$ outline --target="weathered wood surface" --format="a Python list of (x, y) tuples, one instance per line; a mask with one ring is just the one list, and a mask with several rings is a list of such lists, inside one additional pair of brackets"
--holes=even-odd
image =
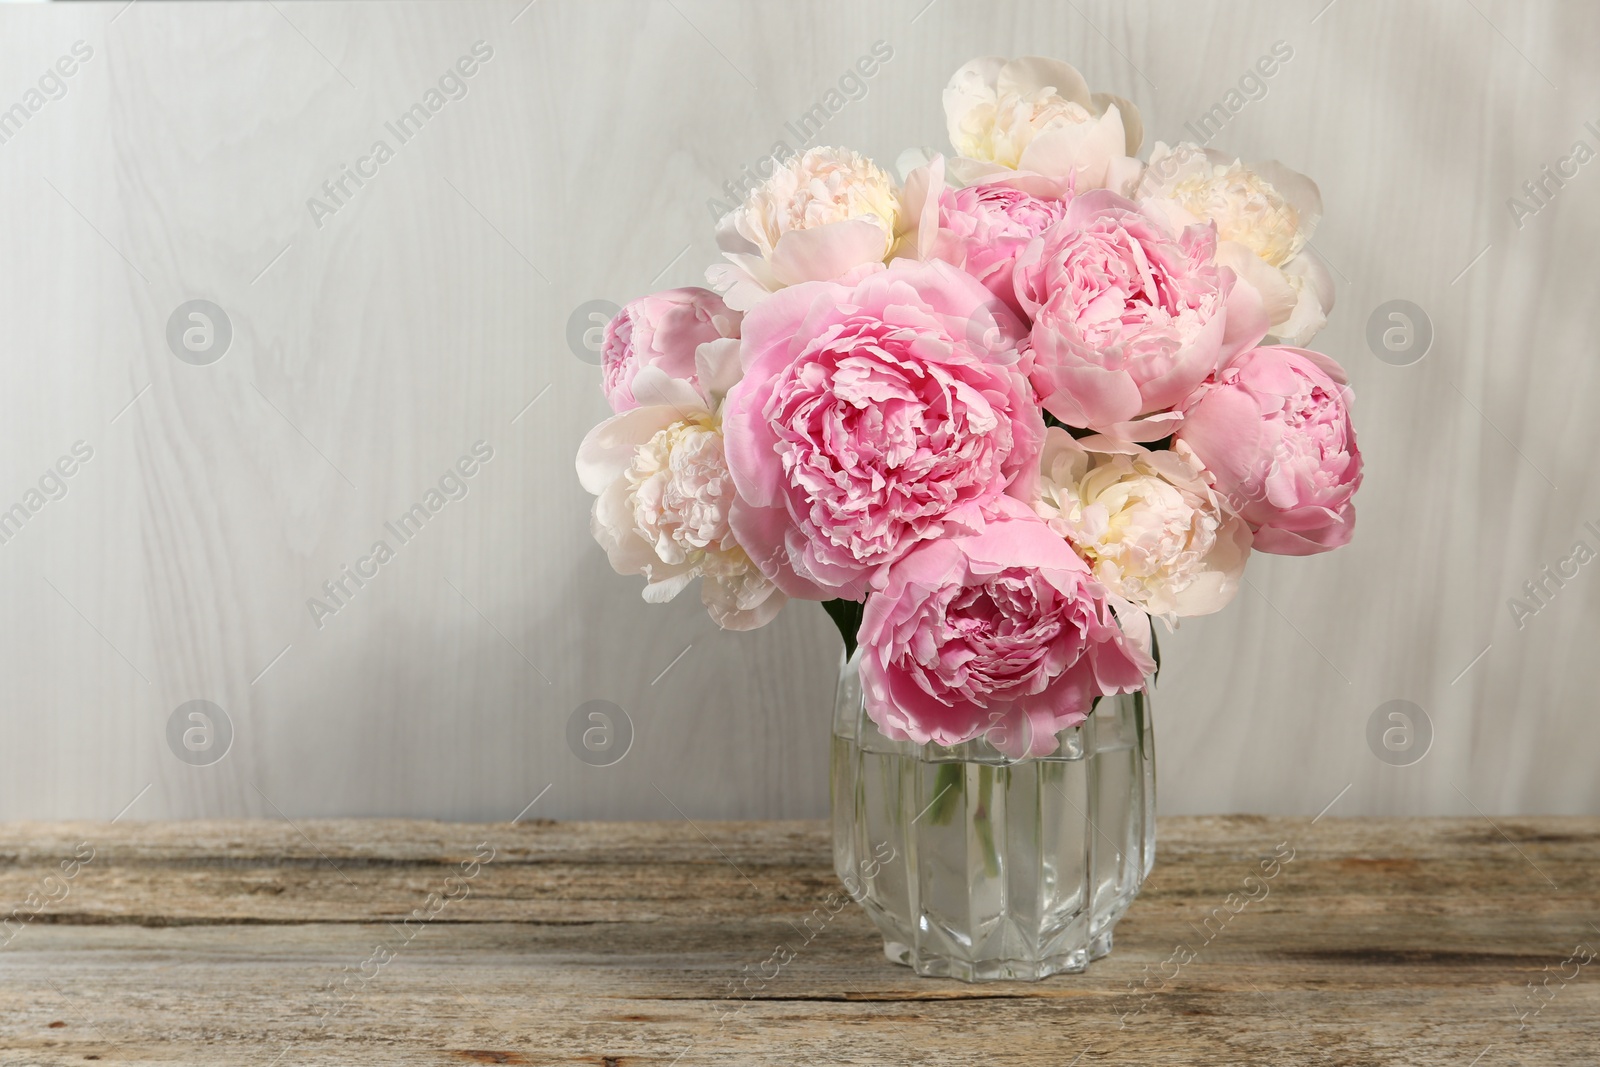
[[(877, 934), (854, 904), (829, 915), (834, 881), (825, 826), (815, 823), (578, 823), (464, 824), (393, 821), (0, 824), (0, 899), (21, 909), (0, 940), (0, 1064), (162, 1063), (295, 1064), (857, 1064), (1242, 1065), (1589, 1065), (1600, 1063), (1600, 961), (1585, 962), (1600, 946), (1600, 818), (1394, 820), (1229, 818), (1164, 819), (1157, 867), (1144, 895), (1118, 929), (1116, 951), (1082, 976), (974, 986), (920, 978), (882, 958)], [(1260, 859), (1294, 850), (1273, 879), (1259, 880)], [(783, 945), (795, 956), (776, 976), (765, 962)]]

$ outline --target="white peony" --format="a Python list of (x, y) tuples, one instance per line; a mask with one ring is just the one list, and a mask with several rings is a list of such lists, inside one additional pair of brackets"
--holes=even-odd
[(1215, 151), (1185, 142), (1171, 148), (1158, 141), (1142, 176), (1129, 191), (1136, 199), (1163, 212), (1175, 227), (1208, 221), (1216, 224), (1219, 242), (1217, 260), (1230, 267), (1260, 294), (1269, 318), (1271, 339), (1292, 346), (1304, 346), (1324, 325), (1334, 297), (1332, 280), (1322, 263), (1307, 246), (1321, 214), (1320, 194), (1313, 181), (1275, 162), (1245, 164)]
[(1250, 548), (1251, 534), (1243, 520), (1227, 511), (1207, 481), (1203, 467), (1188, 450), (1153, 450), (1099, 436), (1079, 441), (1058, 427), (1051, 427), (1041, 457), (1041, 482), (1034, 510), (1088, 562), (1096, 578), (1114, 594), (1166, 619), (1213, 613), (1227, 604), (1236, 592)]
[(660, 562), (676, 567), (688, 563), (699, 563), (709, 551), (720, 551), (731, 535), (726, 517), (734, 492), (723, 453), (721, 436), (708, 417), (698, 416), (675, 422), (657, 432), (636, 450), (632, 462), (623, 475), (623, 498), (631, 507), (634, 532), (651, 544)]
[(655, 603), (668, 602), (697, 578), (702, 579), (702, 601), (720, 627), (739, 630), (758, 628), (774, 618), (787, 599), (759, 570), (736, 541), (727, 521), (735, 493), (725, 458), (719, 410), (723, 394), (737, 375), (737, 346), (702, 345), (698, 353), (697, 382), (671, 377), (655, 366), (642, 369), (635, 380), (635, 391), (656, 401), (605, 420), (586, 435), (577, 455), (577, 470), (584, 488), (597, 495), (590, 528), (618, 573), (645, 576), (644, 600)]
[(971, 60), (953, 75), (943, 94), (949, 136), (959, 158), (950, 162), (952, 173), (968, 185), (1008, 169), (1071, 181), (1077, 191), (1106, 187), (1117, 188), (1139, 172), (1135, 156), (1142, 140), (1142, 125), (1137, 109), (1126, 100), (1103, 93), (1091, 94), (1081, 74), (1067, 63), (1031, 56), (1012, 60), (990, 56)]

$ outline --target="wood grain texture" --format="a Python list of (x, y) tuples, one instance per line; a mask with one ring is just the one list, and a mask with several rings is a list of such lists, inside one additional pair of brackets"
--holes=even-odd
[[(1152, 881), (1117, 930), (1115, 951), (1084, 974), (1025, 984), (920, 979), (884, 959), (876, 932), (856, 905), (839, 908), (825, 827), (815, 823), (451, 823), (384, 821), (0, 824), (0, 901), (45, 891), (58, 899), (29, 921), (13, 924), (0, 955), (0, 1055), (5, 1063), (447, 1064), (1118, 1064), (1232, 1067), (1287, 1064), (1527, 1067), (1600, 1063), (1600, 963), (1562, 963), (1600, 944), (1600, 819), (1397, 819), (1165, 818)], [(72, 856), (86, 857), (62, 890), (40, 888)], [(1245, 881), (1273, 854), (1291, 856), (1271, 880)], [(780, 946), (793, 951), (787, 967), (768, 963)], [(1255, 898), (1229, 910), (1230, 893)]]
[[(699, 281), (715, 254), (707, 205), (881, 39), (894, 54), (822, 132), (889, 163), (908, 145), (945, 145), (940, 89), (956, 66), (978, 53), (1056, 55), (1141, 108), (1149, 141), (1174, 141), (1281, 39), (1294, 54), (1212, 142), (1247, 159), (1276, 158), (1319, 181), (1327, 209), (1314, 243), (1334, 267), (1340, 300), (1319, 345), (1350, 368), (1367, 471), (1355, 544), (1326, 558), (1257, 557), (1236, 604), (1169, 637), (1159, 700), (1164, 810), (1314, 814), (1348, 785), (1335, 814), (1595, 813), (1598, 809), (1600, 582), (1587, 566), (1520, 628), (1506, 604), (1600, 520), (1590, 414), (1600, 402), (1593, 261), (1600, 225), (1600, 163), (1586, 166), (1518, 227), (1506, 202), (1600, 123), (1600, 7), (1590, 3), (1195, 0), (749, 4), (733, 0), (4, 5), (0, 19), (0, 110), (15, 103), (80, 39), (94, 54), (0, 149), (0, 510), (22, 497), (76, 440), (95, 455), (0, 551), (0, 817), (107, 819), (139, 794), (130, 817), (414, 816), (505, 820), (549, 783), (536, 814), (560, 817), (814, 818), (825, 811), (827, 717), (838, 645), (820, 609), (800, 604), (757, 634), (718, 633), (692, 596), (648, 608), (592, 542), (571, 456), (603, 411), (596, 370), (568, 347), (569, 318), (581, 305)], [(320, 629), (306, 605), (480, 439), (496, 453), (454, 501)], [(314, 219), (307, 205), (480, 40), (494, 56), (333, 215)], [(582, 764), (565, 742), (568, 716), (590, 699), (620, 705), (635, 727), (631, 752), (610, 768)], [(173, 709), (196, 698), (223, 706), (235, 729), (231, 751), (212, 767), (180, 763), (164, 738)], [(1373, 309), (1403, 297), (1427, 311), (1435, 342), (1413, 367), (1380, 363), (1363, 339)], [(208, 367), (179, 362), (165, 342), (169, 316), (195, 297), (223, 306), (235, 331), (228, 354)], [(1396, 697), (1417, 702), (1431, 719), (1431, 750), (1414, 766), (1386, 766), (1368, 749), (1368, 717)]]

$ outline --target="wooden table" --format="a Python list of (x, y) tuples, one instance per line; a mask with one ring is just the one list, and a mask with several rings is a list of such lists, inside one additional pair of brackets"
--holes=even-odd
[[(0, 898), (22, 905), (0, 940), (0, 1063), (451, 1064), (930, 1064), (1413, 1065), (1586, 1067), (1600, 1063), (1600, 958), (1600, 843), (1600, 818), (1311, 820), (1234, 817), (1164, 819), (1153, 880), (1118, 929), (1116, 951), (1085, 974), (1030, 984), (923, 980), (883, 959), (877, 934), (854, 904), (835, 913), (827, 830), (819, 823), (581, 823), (459, 824), (395, 821), (0, 824)], [(1271, 881), (1248, 881), (1261, 859), (1287, 847), (1294, 855)]]

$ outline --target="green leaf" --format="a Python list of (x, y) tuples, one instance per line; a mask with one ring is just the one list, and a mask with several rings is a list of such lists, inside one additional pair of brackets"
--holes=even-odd
[(1154, 620), (1152, 620), (1151, 627), (1151, 637), (1152, 657), (1155, 662), (1155, 671), (1152, 677), (1152, 682), (1158, 681), (1161, 664), (1161, 657)]
[[(1065, 423), (1046, 410), (1040, 410), (1046, 426), (1064, 429), (1075, 439), (1079, 440), (1096, 435), (1098, 431), (1085, 427), (1074, 427)], [(1172, 434), (1158, 440), (1144, 443), (1144, 447), (1152, 451), (1165, 450), (1171, 450), (1174, 438)]]
[(1053, 427), (1065, 430), (1075, 439), (1082, 439), (1097, 434), (1093, 429), (1069, 426), (1047, 411), (1042, 411), (1043, 419), (1047, 427)]
[(864, 602), (837, 599), (822, 602), (823, 607), (837, 627), (844, 642), (846, 658), (852, 656), (857, 646), (857, 637), (861, 624), (864, 607)]

